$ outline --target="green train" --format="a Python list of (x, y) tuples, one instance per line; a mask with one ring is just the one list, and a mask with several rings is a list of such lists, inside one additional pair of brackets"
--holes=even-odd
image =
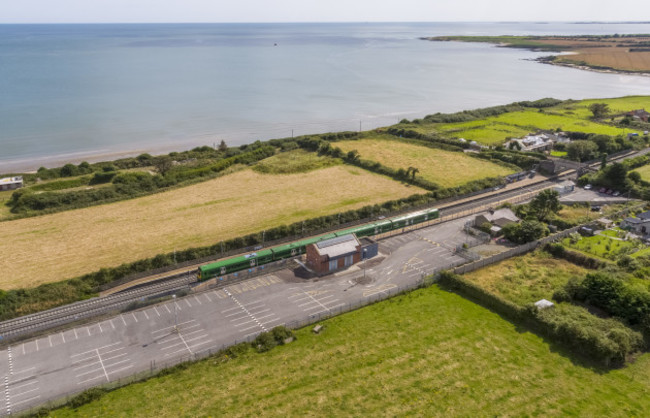
[(381, 234), (439, 218), (439, 211), (435, 209), (428, 209), (404, 215), (354, 227), (343, 230), (282, 245), (245, 255), (223, 260), (198, 267), (198, 280), (206, 280), (214, 277), (221, 276), (264, 265), (272, 262), (297, 256), (305, 253), (308, 245), (324, 240), (348, 234), (354, 234), (359, 238)]

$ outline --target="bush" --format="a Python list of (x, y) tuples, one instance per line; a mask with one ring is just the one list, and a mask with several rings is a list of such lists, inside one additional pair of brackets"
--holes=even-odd
[(87, 390), (74, 397), (68, 402), (67, 406), (74, 409), (91, 402), (100, 399), (108, 390), (99, 387), (95, 387)]

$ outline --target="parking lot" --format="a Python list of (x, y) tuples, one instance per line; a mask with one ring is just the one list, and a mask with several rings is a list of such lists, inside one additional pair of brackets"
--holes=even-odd
[(464, 244), (472, 245), (475, 239), (465, 234), (461, 228), (468, 219), (459, 219), (380, 240), (380, 256), (332, 275), (308, 280), (298, 279), (287, 280), (285, 275), (278, 272), (221, 288), (174, 299), (136, 311), (15, 344), (0, 352), (0, 374), (3, 378), (5, 401), (1, 413), (9, 414), (101, 384), (115, 381), (137, 372), (156, 369), (209, 349), (215, 350), (252, 337), (276, 326), (314, 318), (378, 296), (396, 288), (412, 284), (435, 270), (467, 262), (456, 250)]

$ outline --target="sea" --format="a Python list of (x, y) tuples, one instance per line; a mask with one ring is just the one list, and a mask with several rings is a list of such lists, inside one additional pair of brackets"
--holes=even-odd
[(442, 35), (532, 35), (627, 34), (650, 33), (650, 23), (537, 23), (308, 23), (266, 24), (142, 24), (0, 25), (0, 174), (56, 166), (66, 162), (94, 161), (147, 152), (154, 154), (225, 142), (232, 146), (262, 140), (344, 130), (366, 130), (438, 112), (452, 112), (547, 97), (578, 99), (650, 94), (650, 77), (592, 72), (538, 63), (533, 59), (549, 54), (484, 44), (424, 41), (418, 38)]

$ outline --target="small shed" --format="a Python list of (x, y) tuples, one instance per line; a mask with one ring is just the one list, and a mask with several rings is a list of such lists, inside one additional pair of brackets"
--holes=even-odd
[(361, 260), (361, 244), (354, 234), (350, 234), (321, 241), (307, 246), (306, 251), (307, 265), (319, 274), (326, 274), (353, 265)]
[(553, 307), (554, 305), (554, 303), (545, 299), (542, 299), (534, 303), (535, 307), (539, 310), (547, 309)]

